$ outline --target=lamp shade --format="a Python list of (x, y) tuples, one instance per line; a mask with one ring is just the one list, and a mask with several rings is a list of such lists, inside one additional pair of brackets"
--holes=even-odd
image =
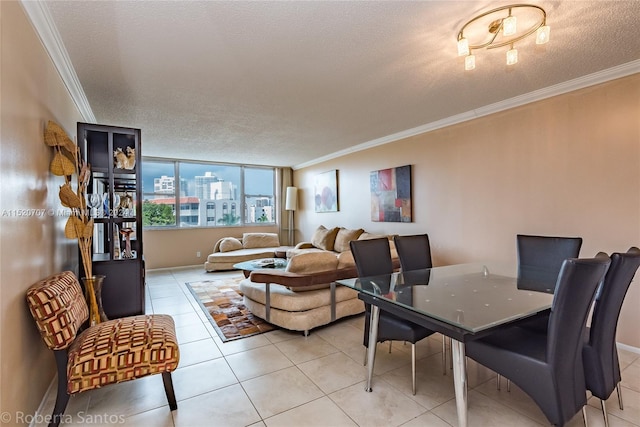
[(287, 187), (286, 192), (285, 205), (285, 209), (288, 210), (295, 211), (297, 208), (297, 190), (299, 190), (295, 187)]

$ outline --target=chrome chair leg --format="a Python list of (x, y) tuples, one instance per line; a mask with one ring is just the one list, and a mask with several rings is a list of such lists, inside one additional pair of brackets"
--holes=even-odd
[(389, 353), (391, 353), (392, 347), (392, 342), (394, 342), (390, 340), (389, 343)]
[(585, 427), (588, 427), (587, 415), (586, 411), (587, 405), (585, 405), (582, 407), (582, 411), (583, 419)]
[(447, 359), (446, 342), (446, 338), (443, 334), (442, 339), (442, 361), (443, 371), (443, 375), (446, 375), (447, 365)]
[(605, 427), (609, 427), (608, 414), (607, 414), (605, 401), (604, 399), (600, 399), (602, 412), (603, 412), (603, 416), (605, 425)]
[(617, 382), (616, 388), (618, 399), (619, 406), (620, 410), (624, 410), (623, 405), (622, 394), (620, 381), (618, 384)]
[(452, 338), (450, 337), (449, 336), (448, 340), (450, 352), (449, 353), (450, 369), (453, 370), (453, 355)]
[(501, 389), (501, 375), (499, 374), (497, 374), (497, 381), (496, 386), (498, 391), (502, 390)]
[(416, 345), (414, 342), (412, 345), (412, 394), (415, 395), (416, 393)]
[(365, 347), (364, 356), (363, 366), (366, 366), (367, 365), (367, 361), (368, 357), (367, 358), (368, 352), (368, 347)]
[(510, 386), (511, 382), (508, 378), (507, 380), (507, 392), (510, 392)]

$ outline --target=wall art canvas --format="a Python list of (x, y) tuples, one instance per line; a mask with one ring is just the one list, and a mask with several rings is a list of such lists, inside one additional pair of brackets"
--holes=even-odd
[(370, 172), (371, 208), (371, 220), (375, 222), (412, 222), (411, 183), (411, 165), (410, 165)]
[(338, 198), (337, 175), (337, 170), (332, 170), (316, 175), (314, 188), (315, 204), (315, 212), (334, 212), (338, 211)]

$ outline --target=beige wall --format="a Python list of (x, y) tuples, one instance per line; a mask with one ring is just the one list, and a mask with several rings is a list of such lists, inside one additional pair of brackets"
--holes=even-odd
[[(0, 344), (1, 370), (0, 387), (0, 409), (14, 417), (18, 411), (28, 415), (34, 413), (55, 373), (54, 354), (46, 348), (36, 329), (25, 302), (25, 290), (36, 281), (64, 268), (72, 268), (77, 261), (77, 250), (74, 242), (60, 236), (65, 219), (45, 214), (29, 217), (15, 216), (24, 210), (58, 208), (57, 189), (61, 181), (51, 177), (48, 170), (52, 150), (43, 143), (43, 129), (48, 120), (55, 120), (71, 135), (75, 135), (76, 124), (81, 118), (65, 87), (25, 15), (19, 3), (2, 1), (0, 5), (1, 31), (1, 109), (0, 124), (1, 128), (0, 233), (0, 323), (1, 327)], [(14, 418), (8, 424), (18, 424)]]
[[(401, 234), (428, 233), (431, 239), (434, 262), (438, 265), (484, 259), (507, 259), (515, 261), (515, 237), (516, 233), (550, 235), (582, 236), (584, 240), (581, 256), (593, 256), (598, 251), (626, 251), (631, 245), (640, 246), (640, 73), (631, 76), (367, 150), (295, 171), (294, 182), (299, 189), (300, 209), (297, 213), (298, 240), (308, 239), (319, 224), (330, 226), (362, 227), (369, 231)], [(370, 221), (369, 171), (412, 164), (413, 223), (380, 223)], [(339, 170), (339, 213), (314, 213), (313, 194), (314, 175), (332, 169)], [(640, 348), (640, 337), (637, 327), (640, 322), (640, 286), (638, 278), (632, 285), (625, 302), (618, 330), (618, 342)]]
[[(237, 227), (211, 228), (160, 230), (145, 230), (143, 235), (145, 264), (147, 269), (152, 269), (173, 267), (204, 264), (208, 255), (212, 253), (214, 245), (222, 237), (242, 237), (244, 232), (263, 232), (278, 233), (277, 226), (252, 226), (243, 228)], [(202, 254), (199, 258), (195, 255), (198, 251)]]

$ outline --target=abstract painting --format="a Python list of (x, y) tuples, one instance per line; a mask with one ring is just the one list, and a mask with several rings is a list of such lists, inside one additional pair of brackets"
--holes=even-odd
[(338, 211), (338, 199), (337, 176), (337, 170), (332, 170), (316, 175), (314, 188), (315, 204), (315, 212), (334, 212)]
[(370, 172), (371, 208), (371, 220), (375, 222), (412, 222), (411, 183), (411, 165), (398, 167)]

